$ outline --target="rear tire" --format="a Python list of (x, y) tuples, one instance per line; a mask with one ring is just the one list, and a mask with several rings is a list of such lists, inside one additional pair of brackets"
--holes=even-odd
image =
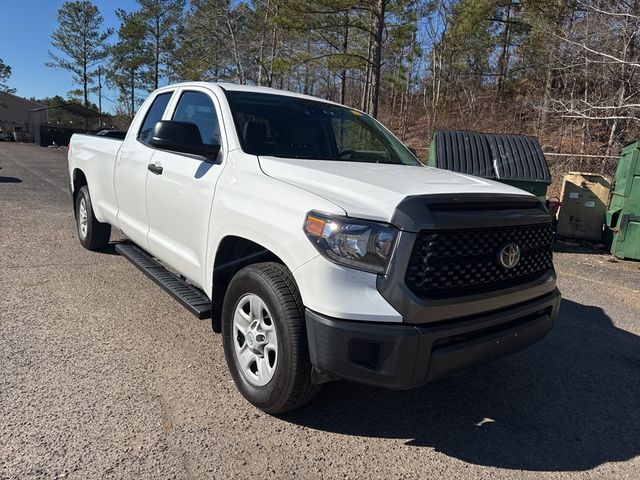
[(312, 367), (309, 358), (304, 317), (304, 310), (298, 289), (289, 270), (279, 263), (270, 262), (250, 265), (242, 269), (232, 278), (224, 299), (222, 315), (222, 334), (226, 361), (237, 388), (250, 403), (267, 413), (276, 414), (298, 408), (312, 399), (320, 388), (311, 382)]
[(111, 229), (111, 225), (99, 222), (95, 217), (93, 210), (88, 188), (87, 186), (82, 186), (78, 192), (76, 199), (75, 212), (78, 237), (83, 247), (89, 250), (94, 251), (103, 249), (109, 244)]

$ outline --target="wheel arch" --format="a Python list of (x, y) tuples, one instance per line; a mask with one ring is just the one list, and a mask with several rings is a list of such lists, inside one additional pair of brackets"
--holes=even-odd
[(225, 235), (218, 244), (213, 265), (212, 284), (212, 324), (214, 331), (220, 332), (221, 325), (220, 320), (222, 309), (223, 300), (232, 277), (241, 269), (249, 265), (262, 262), (277, 262), (289, 268), (284, 260), (270, 249), (255, 241), (245, 237), (236, 235)]
[(79, 191), (82, 186), (88, 186), (88, 182), (85, 173), (79, 168), (74, 168), (72, 175), (72, 199), (75, 213), (75, 207), (77, 196)]

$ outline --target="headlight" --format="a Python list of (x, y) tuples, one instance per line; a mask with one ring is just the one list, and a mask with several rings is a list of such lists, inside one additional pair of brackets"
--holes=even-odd
[(353, 219), (345, 217), (332, 217), (310, 211), (306, 218), (304, 229), (308, 237), (321, 254), (333, 262), (354, 268), (380, 274), (385, 273), (394, 248), (397, 235), (397, 229), (389, 225), (370, 221)]

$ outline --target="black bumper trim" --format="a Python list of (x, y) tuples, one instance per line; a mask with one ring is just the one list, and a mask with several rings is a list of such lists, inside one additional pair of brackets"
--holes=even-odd
[(311, 363), (321, 372), (362, 383), (396, 389), (405, 389), (420, 386), (430, 381), (446, 377), (478, 364), (499, 358), (522, 349), (538, 341), (548, 333), (556, 318), (560, 300), (560, 292), (556, 289), (551, 293), (531, 301), (498, 311), (444, 322), (434, 325), (383, 324), (335, 319), (307, 310), (306, 323)]

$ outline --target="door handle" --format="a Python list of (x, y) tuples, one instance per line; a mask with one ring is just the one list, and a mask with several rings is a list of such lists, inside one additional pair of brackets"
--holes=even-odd
[(153, 164), (155, 163), (150, 163), (148, 166), (148, 170), (155, 174), (160, 175), (161, 175), (163, 171), (163, 167), (159, 165)]

